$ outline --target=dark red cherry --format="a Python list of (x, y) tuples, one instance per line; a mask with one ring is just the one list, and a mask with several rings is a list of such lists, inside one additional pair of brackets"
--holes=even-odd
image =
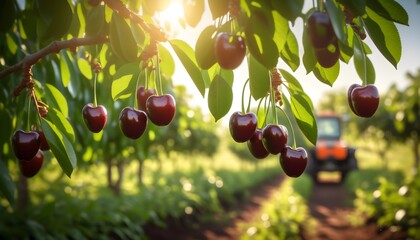
[(254, 135), (248, 140), (247, 144), (248, 148), (251, 153), (255, 158), (260, 159), (266, 158), (269, 154), (269, 153), (265, 148), (262, 141), (262, 133), (261, 129), (256, 128)]
[(138, 108), (141, 110), (146, 111), (146, 103), (148, 98), (153, 95), (156, 95), (156, 91), (153, 89), (147, 89), (143, 86), (140, 86), (137, 90), (137, 98)]
[(373, 116), (377, 109), (379, 105), (379, 93), (375, 85), (369, 84), (364, 87), (355, 87), (351, 93), (351, 98), (354, 111), (355, 114), (361, 117), (369, 118), (369, 117)]
[(165, 126), (169, 124), (175, 116), (176, 106), (175, 100), (172, 95), (168, 94), (163, 94), (165, 95), (157, 96), (150, 96), (147, 100), (146, 106), (147, 108), (147, 113), (149, 118), (155, 125), (160, 126)]
[(148, 120), (147, 115), (144, 111), (140, 110), (137, 110), (130, 107), (125, 107), (121, 112), (119, 117), (120, 123), (120, 128), (124, 135), (129, 138), (133, 139), (137, 139), (142, 136), (147, 126), (147, 125)]
[(225, 32), (222, 32), (217, 35), (214, 45), (215, 54), (217, 61), (222, 68), (227, 69), (234, 69), (238, 67), (242, 62), (245, 56), (246, 52), (246, 45), (245, 41), (241, 36), (235, 35), (231, 35)]
[(254, 134), (256, 130), (257, 126), (257, 118), (255, 114), (251, 112), (249, 113), (243, 114), (240, 112), (235, 112), (230, 116), (229, 127), (230, 133), (233, 139), (237, 142), (245, 142), (249, 140)]
[(44, 131), (39, 130), (35, 131), (39, 134), (41, 142), (40, 144), (40, 148), (42, 151), (46, 151), (50, 150), (50, 147), (43, 132)]
[(265, 148), (269, 153), (273, 154), (277, 154), (281, 152), (286, 145), (287, 144), (288, 136), (288, 132), (286, 127), (282, 125), (278, 125), (270, 124), (263, 128), (262, 134), (263, 138), (262, 137), (263, 144)]
[(361, 87), (361, 85), (357, 84), (351, 84), (349, 88), (347, 94), (347, 98), (349, 107), (350, 107), (354, 114), (355, 113), (356, 115), (356, 112), (353, 106), (353, 104), (351, 96), (352, 91), (357, 87)]
[(107, 121), (107, 111), (105, 107), (101, 105), (94, 107), (92, 103), (88, 103), (83, 107), (82, 112), (83, 118), (86, 125), (88, 129), (92, 132), (97, 133), (101, 131), (105, 126)]
[(334, 39), (331, 44), (330, 44), (325, 48), (323, 48), (315, 49), (315, 55), (320, 65), (325, 68), (329, 68), (335, 65), (339, 59), (340, 55), (340, 51), (338, 45), (337, 39)]
[(38, 173), (41, 168), (43, 164), (44, 159), (44, 155), (42, 150), (38, 150), (38, 151), (35, 156), (31, 159), (27, 160), (23, 159), (19, 160), (19, 167), (21, 172), (24, 176), (29, 178), (34, 176)]
[(280, 157), (280, 164), (287, 176), (292, 177), (299, 177), (304, 171), (306, 167), (307, 163), (307, 153), (305, 149), (300, 147), (296, 149), (292, 149), (291, 147), (287, 146), (282, 150)]
[(314, 48), (322, 49), (327, 47), (331, 43), (335, 37), (335, 34), (332, 25), (331, 20), (327, 12), (313, 11), (309, 16), (307, 20), (307, 28), (311, 42)]
[(34, 131), (26, 132), (22, 130), (16, 130), (13, 135), (12, 138), (12, 146), (15, 156), (19, 159), (32, 159), (37, 153), (39, 149), (40, 149), (41, 141), (40, 137), (38, 133)]

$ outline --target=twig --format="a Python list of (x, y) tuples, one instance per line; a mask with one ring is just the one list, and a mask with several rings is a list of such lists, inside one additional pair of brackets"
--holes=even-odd
[(24, 69), (37, 63), (41, 59), (47, 55), (53, 53), (57, 53), (63, 49), (75, 48), (79, 46), (93, 45), (107, 42), (108, 38), (105, 36), (94, 36), (96, 37), (77, 38), (69, 39), (71, 40), (55, 41), (53, 42), (39, 51), (25, 57), (19, 62), (3, 70), (0, 74), (0, 78), (3, 78), (14, 72)]

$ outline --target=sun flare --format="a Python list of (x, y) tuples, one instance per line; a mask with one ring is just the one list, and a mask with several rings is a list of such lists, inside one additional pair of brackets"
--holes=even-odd
[(176, 35), (181, 29), (185, 27), (184, 12), (183, 8), (182, 3), (181, 1), (173, 1), (166, 9), (160, 12), (158, 12), (155, 16), (156, 20), (161, 26), (163, 28), (168, 32), (174, 35)]

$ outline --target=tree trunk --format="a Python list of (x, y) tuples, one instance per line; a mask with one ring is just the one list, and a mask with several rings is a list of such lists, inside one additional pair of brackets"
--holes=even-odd
[(143, 186), (143, 176), (144, 164), (144, 160), (139, 160), (138, 171), (138, 183), (140, 187)]
[(107, 175), (108, 187), (116, 196), (120, 196), (121, 194), (121, 188), (124, 171), (124, 165), (122, 161), (118, 161), (116, 165), (117, 169), (117, 175), (118, 173), (117, 179), (114, 183), (113, 178), (113, 167), (112, 160), (108, 160), (110, 161), (107, 161)]
[(18, 210), (24, 210), (29, 204), (29, 191), (27, 178), (20, 173), (19, 176), (18, 188), (17, 197), (17, 206)]

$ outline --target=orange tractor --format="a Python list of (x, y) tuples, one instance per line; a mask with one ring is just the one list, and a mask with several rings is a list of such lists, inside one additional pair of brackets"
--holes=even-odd
[(315, 182), (318, 182), (318, 172), (340, 172), (341, 182), (345, 179), (345, 177), (350, 171), (358, 169), (358, 164), (355, 155), (356, 149), (348, 146), (346, 144), (341, 138), (341, 128), (342, 122), (340, 117), (332, 113), (324, 113), (317, 116), (318, 138), (316, 146), (308, 150), (308, 165), (306, 169), (307, 173), (312, 176)]

